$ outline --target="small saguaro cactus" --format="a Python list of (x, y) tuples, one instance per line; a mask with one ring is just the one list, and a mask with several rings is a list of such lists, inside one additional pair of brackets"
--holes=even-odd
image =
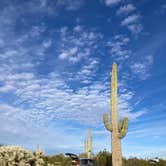
[(91, 158), (92, 146), (92, 139), (90, 129), (88, 129), (88, 138), (89, 139), (85, 140), (84, 144), (85, 148), (85, 153), (87, 154), (87, 158)]
[(122, 160), (121, 143), (121, 139), (126, 135), (128, 128), (128, 119), (126, 116), (122, 121), (121, 119), (120, 124), (118, 124), (118, 120), (117, 103), (117, 67), (116, 63), (114, 63), (112, 68), (111, 85), (111, 110), (110, 115), (111, 113), (111, 120), (110, 122), (107, 114), (104, 114), (104, 122), (105, 126), (108, 131), (112, 132), (112, 162), (113, 166), (122, 166)]
[(36, 149), (33, 154), (35, 158), (35, 166), (43, 166), (44, 165), (44, 161), (42, 157), (44, 156), (44, 153), (39, 149), (39, 145), (37, 143)]

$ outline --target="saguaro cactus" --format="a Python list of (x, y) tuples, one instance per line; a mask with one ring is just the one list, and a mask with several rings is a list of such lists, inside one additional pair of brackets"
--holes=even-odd
[(118, 120), (117, 103), (117, 67), (116, 63), (114, 63), (112, 68), (111, 85), (111, 108), (110, 115), (111, 113), (111, 118), (110, 122), (107, 114), (104, 114), (104, 122), (105, 126), (108, 131), (112, 132), (112, 162), (113, 166), (122, 166), (122, 160), (121, 143), (121, 139), (126, 135), (128, 128), (128, 119), (127, 117), (120, 121), (120, 123), (118, 126)]
[(43, 166), (44, 165), (44, 161), (42, 157), (44, 157), (44, 153), (40, 150), (39, 145), (40, 144), (37, 144), (35, 152), (33, 153), (35, 158), (35, 166)]
[(87, 158), (91, 158), (92, 146), (92, 139), (90, 129), (88, 129), (88, 138), (89, 139), (85, 140), (84, 145), (85, 143), (84, 147), (85, 145), (85, 151), (87, 155)]

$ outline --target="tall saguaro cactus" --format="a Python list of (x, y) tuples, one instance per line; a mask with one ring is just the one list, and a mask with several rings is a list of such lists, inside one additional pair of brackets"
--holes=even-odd
[(111, 120), (110, 122), (107, 114), (104, 114), (104, 122), (105, 126), (108, 131), (112, 132), (112, 162), (113, 166), (122, 166), (122, 160), (121, 143), (121, 139), (126, 135), (128, 128), (128, 119), (127, 117), (120, 121), (120, 124), (118, 124), (118, 119), (117, 102), (117, 67), (116, 63), (114, 63), (112, 68), (111, 85), (111, 110), (110, 115), (111, 113)]
[(92, 146), (92, 139), (90, 129), (88, 129), (88, 138), (89, 139), (85, 140), (84, 145), (85, 143), (84, 147), (85, 145), (85, 151), (87, 155), (88, 158), (91, 158)]

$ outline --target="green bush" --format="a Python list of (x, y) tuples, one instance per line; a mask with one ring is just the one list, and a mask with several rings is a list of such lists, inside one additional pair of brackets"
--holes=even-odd
[(111, 153), (110, 153), (106, 151), (102, 151), (98, 153), (95, 157), (96, 160), (99, 166), (112, 166), (112, 157)]

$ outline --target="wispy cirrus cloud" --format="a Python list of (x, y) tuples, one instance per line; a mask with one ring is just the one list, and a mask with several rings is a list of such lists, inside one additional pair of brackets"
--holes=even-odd
[(127, 26), (127, 25), (135, 23), (139, 20), (140, 16), (138, 15), (131, 15), (129, 16), (123, 20), (122, 19), (121, 25), (123, 26)]
[(140, 22), (140, 20), (141, 16), (138, 14), (134, 14), (130, 15), (125, 18), (121, 21), (121, 25), (126, 27), (134, 34), (138, 34), (143, 30), (143, 26)]
[(117, 10), (116, 14), (119, 15), (128, 14), (136, 10), (136, 7), (132, 4), (127, 4), (123, 6), (122, 6)]

